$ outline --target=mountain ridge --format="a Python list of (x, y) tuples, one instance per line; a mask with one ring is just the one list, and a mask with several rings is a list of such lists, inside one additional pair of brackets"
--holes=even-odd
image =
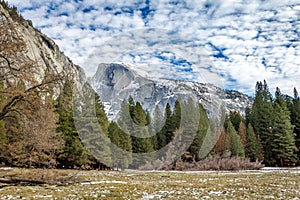
[[(117, 118), (117, 114), (120, 109), (121, 102), (131, 96), (137, 101), (141, 102), (147, 111), (153, 111), (155, 106), (158, 105), (162, 111), (167, 102), (173, 105), (178, 97), (184, 98), (188, 94), (195, 97), (205, 108), (210, 113), (217, 112), (218, 114), (222, 104), (224, 104), (227, 111), (234, 110), (240, 110), (243, 114), (246, 107), (252, 103), (252, 98), (247, 95), (235, 90), (224, 90), (210, 83), (204, 83), (167, 79), (153, 79), (139, 75), (140, 74), (124, 64), (108, 63), (101, 63), (98, 67), (97, 71), (93, 77), (88, 78), (88, 81), (94, 89), (101, 97), (102, 102), (104, 103), (107, 114), (110, 120), (113, 120)], [(180, 96), (179, 93), (183, 93)]]

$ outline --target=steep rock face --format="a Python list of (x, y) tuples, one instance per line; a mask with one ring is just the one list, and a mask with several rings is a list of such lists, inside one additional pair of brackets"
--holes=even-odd
[[(45, 35), (31, 25), (30, 21), (27, 21), (21, 18), (14, 19), (9, 12), (0, 5), (0, 29), (5, 30), (7, 35), (0, 38), (0, 42), (4, 43), (7, 37), (11, 37), (12, 41), (15, 37), (16, 38), (24, 43), (24, 48), (21, 53), (26, 55), (24, 58), (32, 61), (32, 65), (35, 69), (36, 74), (35, 72), (32, 76), (39, 82), (43, 80), (46, 74), (50, 72), (54, 74), (60, 74), (64, 76), (73, 79), (74, 83), (84, 82), (86, 78), (83, 70), (79, 67), (73, 64), (71, 60), (63, 54), (55, 43)], [(54, 95), (57, 96), (60, 92), (61, 87), (58, 86), (54, 88)], [(12, 60), (9, 62), (14, 62), (18, 65), (19, 60)], [(64, 84), (64, 80), (62, 80), (60, 85)], [(0, 49), (4, 51), (6, 49)]]
[(194, 82), (189, 82), (174, 80), (151, 80), (141, 76), (124, 65), (111, 63), (113, 64), (100, 64), (96, 73), (89, 81), (92, 86), (101, 97), (106, 109), (108, 116), (111, 120), (116, 119), (122, 101), (131, 95), (136, 101), (140, 101), (145, 109), (152, 111), (155, 106), (158, 105), (162, 111), (168, 102), (173, 106), (177, 98), (186, 99), (189, 97), (193, 97), (201, 103), (208, 112), (210, 114), (219, 114), (223, 104), (227, 111), (232, 110), (239, 110), (244, 113), (245, 108), (253, 101), (250, 97), (237, 91), (224, 90), (211, 84), (207, 84)]

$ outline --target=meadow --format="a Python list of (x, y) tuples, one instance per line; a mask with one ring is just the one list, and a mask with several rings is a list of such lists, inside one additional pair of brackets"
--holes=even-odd
[(0, 178), (20, 179), (45, 181), (45, 184), (32, 185), (20, 182), (17, 184), (0, 184), (0, 200), (15, 199), (141, 199), (145, 200), (150, 199), (295, 199), (300, 199), (300, 169), (288, 170), (269, 169), (253, 171), (193, 171), (189, 172), (175, 171), (100, 171), (95, 170), (89, 171), (44, 169), (22, 169), (15, 168), (6, 170), (0, 170)]

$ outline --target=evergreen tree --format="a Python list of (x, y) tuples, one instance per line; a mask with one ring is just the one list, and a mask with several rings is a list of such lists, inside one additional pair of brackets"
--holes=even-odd
[(157, 139), (157, 147), (156, 149), (158, 150), (166, 146), (166, 136), (163, 131), (164, 121), (164, 117), (162, 112), (158, 106), (157, 105), (155, 109), (154, 116), (153, 131), (155, 131)]
[(134, 113), (135, 107), (136, 105), (134, 100), (132, 96), (129, 96), (128, 100), (129, 112), (132, 120), (133, 118), (134, 120)]
[(247, 127), (249, 123), (253, 123), (252, 108), (247, 106), (245, 110), (245, 124)]
[(146, 126), (150, 125), (152, 120), (151, 121), (151, 116), (149, 112), (147, 112), (146, 117), (146, 125), (145, 123)]
[(167, 144), (172, 141), (173, 137), (173, 132), (174, 134), (175, 128), (173, 123), (172, 112), (171, 107), (169, 103), (166, 104), (165, 112), (165, 116), (166, 120), (165, 119), (165, 124), (162, 131), (165, 136), (166, 140), (166, 144)]
[(241, 123), (242, 119), (242, 117), (239, 111), (236, 111), (232, 110), (231, 112), (230, 110), (230, 115), (229, 115), (231, 122), (233, 125), (236, 131), (238, 131), (240, 123)]
[(174, 132), (175, 130), (180, 128), (181, 118), (181, 110), (180, 101), (182, 100), (178, 99), (175, 102), (175, 104), (172, 118), (173, 120)]
[(299, 100), (299, 96), (296, 88), (295, 87), (293, 91), (294, 95), (294, 100)]
[(156, 132), (152, 132), (156, 129), (153, 127), (153, 123), (151, 117), (150, 112), (147, 112), (146, 117), (146, 125), (148, 128), (149, 139), (151, 140), (151, 145), (152, 143), (153, 150), (157, 150), (158, 146), (157, 139), (157, 134)]
[[(89, 155), (88, 159), (93, 162), (94, 165), (97, 164), (99, 168), (104, 169), (112, 165), (111, 154), (111, 148), (110, 150), (111, 142), (108, 136), (108, 130), (109, 122), (105, 113), (103, 104), (101, 102), (99, 95), (95, 93), (89, 84), (85, 84), (83, 90), (83, 94), (80, 108), (81, 108), (80, 116), (76, 122), (80, 124), (76, 126), (76, 127), (86, 150), (88, 151)], [(78, 108), (76, 106), (75, 110)], [(96, 161), (93, 160), (96, 159)]]
[(95, 110), (96, 116), (101, 127), (105, 134), (108, 135), (108, 129), (110, 124), (106, 114), (105, 111), (103, 103), (102, 103), (99, 95), (95, 92), (93, 92), (91, 88), (90, 87), (92, 93), (94, 93), (94, 95), (95, 101), (94, 99), (93, 105), (95, 106)]
[[(178, 136), (176, 137), (181, 139), (181, 143), (177, 144), (181, 147), (175, 147), (179, 149), (178, 152), (179, 152), (184, 149), (190, 151), (194, 157), (194, 159), (198, 159), (201, 150), (199, 149), (205, 148), (201, 145), (204, 143), (203, 140), (204, 139), (203, 134), (205, 137), (207, 128), (206, 113), (201, 104), (199, 109), (199, 103), (195, 101), (191, 98), (190, 97), (187, 101), (183, 101), (181, 104), (182, 111), (181, 112), (182, 117), (181, 122), (179, 133), (180, 133), (180, 137)], [(199, 124), (201, 120), (202, 125), (199, 125)], [(210, 151), (213, 148), (211, 147)], [(201, 112), (201, 117), (200, 115)], [(191, 151), (192, 148), (192, 153)]]
[(209, 126), (209, 120), (207, 116), (206, 112), (202, 104), (199, 104), (199, 125), (198, 129), (193, 141), (188, 150), (193, 157), (197, 162), (200, 158), (199, 157), (199, 152), (203, 143), (204, 139), (205, 135), (206, 136)]
[(258, 142), (254, 132), (254, 130), (251, 124), (249, 123), (247, 128), (246, 135), (246, 144), (245, 153), (245, 157), (249, 158), (251, 162), (255, 162), (256, 160), (260, 160), (260, 155)]
[(233, 156), (245, 157), (245, 153), (244, 150), (240, 137), (236, 132), (230, 120), (228, 122), (227, 133), (229, 134), (230, 138), (230, 142), (231, 146), (230, 150)]
[(58, 98), (57, 108), (57, 112), (59, 116), (57, 131), (63, 135), (64, 145), (62, 152), (59, 156), (59, 161), (62, 166), (69, 166), (67, 167), (80, 166), (89, 163), (87, 151), (84, 148), (81, 142), (74, 123), (73, 110), (72, 102), (73, 102), (72, 92), (73, 90), (73, 84), (71, 80), (66, 80), (63, 89)]
[[(133, 161), (131, 165), (131, 167), (136, 168), (146, 163), (146, 162), (151, 160), (152, 158), (148, 157), (147, 154), (142, 154), (145, 153), (149, 153), (154, 151), (155, 150), (152, 143), (153, 142), (153, 138), (149, 136), (149, 133), (148, 128), (146, 125), (147, 123), (146, 114), (141, 105), (138, 101), (136, 103), (132, 110), (132, 121), (134, 122), (132, 132), (131, 131), (132, 149), (133, 153), (135, 153), (133, 156)], [(131, 105), (129, 101), (129, 110)]]
[(133, 121), (131, 115), (132, 112), (133, 114), (133, 108), (130, 112), (130, 105), (128, 101), (124, 99), (121, 104), (121, 108), (119, 113), (119, 117), (117, 121), (118, 126), (119, 124), (120, 129), (122, 129), (126, 134), (130, 135), (132, 131), (133, 127)]
[(293, 127), (291, 123), (290, 114), (285, 101), (278, 87), (275, 94), (276, 98), (274, 105), (274, 123), (272, 129), (273, 135), (273, 139), (271, 144), (273, 155), (270, 165), (274, 165), (275, 164), (281, 166), (287, 165), (292, 163), (296, 161), (296, 154), (297, 149), (295, 143), (295, 139), (293, 131)]
[(147, 122), (146, 114), (144, 110), (143, 109), (142, 105), (139, 103), (141, 102), (137, 102), (135, 106), (133, 111), (132, 118), (136, 125), (143, 127), (146, 126)]
[(109, 127), (109, 138), (111, 139), (112, 145), (111, 144), (112, 158), (113, 166), (119, 168), (123, 169), (128, 168), (129, 164), (131, 164), (132, 160), (132, 149), (131, 140), (130, 136), (123, 131), (118, 127), (117, 123), (113, 122), (112, 122)]
[(164, 121), (163, 114), (159, 107), (157, 105), (155, 108), (152, 122), (149, 127), (149, 132), (151, 136), (152, 134), (153, 142), (152, 142), (154, 150), (158, 150), (162, 147), (158, 145), (160, 144), (165, 144), (165, 137), (163, 140), (161, 137), (161, 131), (164, 124)]
[(256, 93), (254, 101), (252, 108), (252, 119), (251, 123), (258, 138), (260, 138), (263, 149), (264, 159), (265, 162), (268, 166), (271, 162), (272, 158), (273, 157), (271, 144), (273, 140), (272, 128), (273, 126), (273, 112), (274, 114), (273, 107), (272, 98), (267, 85), (266, 81), (264, 81), (264, 85), (262, 82), (257, 82), (256, 87)]
[[(294, 97), (290, 105), (291, 117), (291, 122), (294, 126), (294, 131), (296, 147), (299, 149), (300, 149), (300, 99), (297, 91), (295, 87), (294, 90)], [(300, 163), (300, 151), (298, 151), (298, 163)]]

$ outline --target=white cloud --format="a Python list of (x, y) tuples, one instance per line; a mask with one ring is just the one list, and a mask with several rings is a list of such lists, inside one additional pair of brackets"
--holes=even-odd
[[(66, 2), (61, 0), (49, 1), (17, 0), (9, 0), (9, 4), (14, 4), (20, 8), (23, 16), (33, 21), (34, 25), (56, 41), (65, 53), (76, 63), (84, 67), (88, 75), (92, 75), (99, 63), (117, 61), (127, 63), (144, 73), (153, 76), (170, 73), (176, 76), (189, 76), (188, 74), (176, 72), (170, 63), (164, 63), (155, 56), (154, 50), (168, 50), (172, 53), (191, 62), (195, 72), (206, 74), (207, 80), (216, 84), (224, 79), (224, 87), (236, 89), (252, 94), (256, 80), (266, 79), (269, 83), (272, 90), (278, 85), (284, 93), (291, 94), (293, 87), (300, 87), (299, 55), (300, 51), (300, 25), (299, 21), (300, 5), (297, 0), (248, 1), (244, 0), (195, 0), (176, 1), (164, 0), (147, 2), (143, 0), (135, 1), (121, 0), (117, 1), (97, 0), (70, 1)], [(153, 27), (154, 31), (146, 32)], [(204, 67), (212, 66), (209, 70)], [(222, 73), (224, 77), (217, 77)], [(136, 56), (131, 57), (130, 52)], [(168, 35), (168, 30), (173, 34)]]

